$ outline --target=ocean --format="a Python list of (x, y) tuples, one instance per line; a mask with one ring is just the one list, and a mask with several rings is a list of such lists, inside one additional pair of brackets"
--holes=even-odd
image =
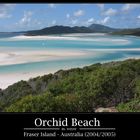
[[(42, 75), (55, 72), (61, 69), (68, 69), (73, 68), (82, 67), (96, 63), (100, 63), (113, 61), (122, 60), (130, 58), (140, 58), (140, 38), (132, 36), (113, 36), (105, 34), (80, 34), (60, 35), (45, 37), (26, 37), (22, 35), (3, 36), (0, 33), (0, 88), (5, 88), (11, 84), (17, 81), (22, 80), (26, 80), (30, 78), (35, 76)], [(9, 77), (13, 78), (10, 83), (7, 81)], [(17, 73), (19, 77), (14, 79)], [(2, 82), (5, 81), (5, 84)]]

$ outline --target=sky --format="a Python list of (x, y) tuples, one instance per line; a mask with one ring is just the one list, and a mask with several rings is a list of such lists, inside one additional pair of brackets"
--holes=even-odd
[(108, 26), (116, 28), (133, 28), (140, 27), (140, 4), (100, 4), (94, 3), (88, 4), (84, 3), (74, 4), (54, 4), (49, 3), (49, 4), (45, 3), (41, 4), (37, 3), (27, 4), (20, 4), (16, 3), (14, 4), (0, 4), (0, 32), (19, 31), (24, 31), (29, 30), (40, 29), (56, 25), (72, 26), (88, 26), (94, 23)]

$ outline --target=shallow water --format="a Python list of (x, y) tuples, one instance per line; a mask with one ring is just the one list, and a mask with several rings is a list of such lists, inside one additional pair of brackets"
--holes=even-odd
[[(60, 69), (67, 69), (75, 67), (81, 67), (95, 63), (112, 61), (121, 60), (129, 58), (140, 58), (140, 37), (117, 36), (113, 36), (100, 34), (94, 35), (96, 34), (88, 34), (82, 35), (84, 34), (72, 35), (65, 35), (54, 37), (55, 36), (49, 37), (30, 38), (24, 37), (10, 37), (0, 38), (0, 77), (4, 74), (6, 79), (6, 74), (10, 75), (11, 74), (20, 74), (25, 76), (20, 79), (24, 79), (30, 78), (24, 73), (34, 73), (42, 75), (43, 74), (56, 71)], [(48, 59), (47, 53), (43, 55), (45, 56), (37, 55), (33, 56), (36, 58), (33, 62), (31, 58), (33, 51), (38, 52), (42, 51), (47, 52), (53, 52), (51, 57)], [(55, 52), (65, 53), (74, 52), (81, 53), (82, 55), (77, 55), (71, 56), (73, 55), (65, 56), (55, 56)], [(17, 58), (22, 59), (26, 56), (28, 52), (30, 56), (30, 60), (25, 62), (23, 61), (20, 62)], [(37, 61), (38, 57), (46, 57), (44, 58)], [(3, 82), (1, 78), (0, 84)], [(24, 56), (20, 57), (21, 53)], [(18, 64), (15, 64), (17, 60)]]

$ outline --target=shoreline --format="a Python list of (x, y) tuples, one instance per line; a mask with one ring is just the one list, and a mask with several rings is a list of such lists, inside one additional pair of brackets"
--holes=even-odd
[[(50, 40), (68, 40), (73, 41), (71, 40), (76, 41), (88, 41), (86, 42), (90, 41), (97, 42), (102, 41), (107, 42), (105, 41), (109, 42), (107, 41), (114, 43), (121, 43), (125, 44), (123, 43), (127, 44), (131, 42), (130, 41), (126, 39), (114, 38), (110, 38), (108, 34), (99, 34), (95, 33), (95, 34), (93, 33), (89, 34), (91, 33), (85, 34), (80, 33), (78, 34), (72, 34), (66, 35), (68, 34), (54, 35), (48, 35), (40, 36), (42, 35), (35, 36), (31, 36), (21, 35), (13, 37), (6, 38), (8, 39), (6, 40), (12, 41), (19, 40), (17, 41), (28, 40), (47, 40), (45, 41)], [(85, 38), (86, 34), (88, 38)], [(98, 36), (101, 38), (96, 38)], [(95, 38), (92, 37), (94, 36)]]
[(126, 49), (92, 49), (74, 50), (71, 49), (67, 50), (62, 50), (64, 49), (56, 50), (28, 50), (24, 51), (26, 50), (19, 51), (21, 50), (13, 51), (0, 52), (0, 66), (4, 66), (20, 64), (30, 63), (37, 62), (50, 61), (59, 60), (63, 60), (71, 58), (76, 58), (85, 57), (90, 55), (95, 56), (97, 56), (104, 52), (109, 52), (126, 51), (140, 51), (140, 48), (130, 48)]
[[(59, 70), (55, 69), (52, 70), (48, 71), (43, 71), (39, 73), (40, 72), (35, 72), (31, 73), (31, 72), (22, 73), (6, 74), (0, 74), (1, 79), (2, 79), (4, 80), (0, 81), (0, 89), (5, 90), (3, 89), (9, 88), (7, 87), (13, 85), (13, 84), (18, 82), (22, 80), (27, 81), (32, 78), (39, 77), (37, 76), (42, 76), (50, 74), (50, 73), (53, 74), (60, 70), (59, 68)], [(129, 58), (124, 58), (115, 60), (105, 61), (99, 62), (99, 63), (103, 64), (112, 62), (123, 61), (130, 59), (140, 59), (140, 57), (127, 57)], [(82, 68), (86, 66), (89, 66), (93, 64), (95, 64), (98, 62), (94, 63), (88, 65), (84, 65), (80, 67), (78, 67), (64, 68), (61, 70), (68, 70), (72, 68)]]
[(50, 73), (53, 73), (55, 72), (55, 69), (54, 72), (53, 71), (49, 71), (44, 73), (43, 71), (42, 74), (38, 73), (29, 73), (31, 72), (27, 73), (29, 72), (25, 73), (21, 73), (7, 74), (0, 74), (0, 76), (2, 80), (1, 82), (0, 80), (0, 89), (4, 90), (5, 89), (9, 86), (22, 80), (27, 81), (32, 78), (34, 78), (38, 76), (42, 76)]
[[(14, 65), (30, 63), (39, 62), (50, 61), (65, 60), (71, 58), (83, 58), (91, 55), (92, 57), (100, 55), (105, 52), (122, 51), (140, 51), (140, 48), (136, 48), (116, 49), (91, 49), (85, 48), (80, 50), (72, 49), (65, 49), (53, 50), (45, 48), (41, 50), (9, 50), (3, 49), (4, 47), (1, 48), (4, 50), (0, 52), (0, 67), (2, 68), (3, 66)], [(52, 68), (44, 70), (41, 66), (40, 71), (34, 70), (32, 71), (28, 69), (26, 71), (28, 72), (25, 72), (22, 70), (17, 73), (18, 72), (15, 70), (11, 72), (9, 67), (9, 73), (4, 71), (4, 69), (1, 70), (0, 77), (1, 81), (0, 82), (0, 88), (4, 89), (13, 84), (21, 80), (28, 80), (35, 77), (57, 72), (60, 68), (49, 66)], [(61, 40), (72, 39), (77, 40), (77, 38), (82, 41), (85, 40), (89, 40), (85, 38), (78, 38), (78, 36), (82, 36), (82, 34), (75, 34), (75, 38), (74, 36), (73, 38), (74, 34), (68, 34), (70, 35), (62, 36), (19, 36), (8, 38), (8, 40), (12, 40), (11, 41), (20, 39), (22, 40), (26, 39), (33, 40), (41, 39), (42, 40), (48, 39), (52, 40), (57, 39), (55, 40), (63, 39)], [(103, 39), (107, 41), (109, 41), (115, 43), (117, 42), (118, 44), (129, 43), (129, 40), (125, 39), (121, 39), (117, 38), (115, 39), (106, 37), (102, 34), (100, 39), (91, 39), (98, 42)], [(115, 60), (111, 60), (99, 61), (100, 62), (99, 63), (103, 63), (121, 61), (128, 59), (138, 59), (140, 58), (136, 56), (132, 57), (127, 57), (127, 56), (123, 58), (119, 58)], [(63, 67), (61, 68), (64, 70), (68, 69), (73, 68), (88, 66), (81, 63), (82, 66), (78, 66), (76, 65), (73, 67), (72, 65)], [(95, 62), (93, 61), (90, 65), (97, 63), (98, 63), (97, 61)], [(92, 35), (96, 35), (94, 34), (89, 34)], [(59, 62), (58, 65), (60, 65)]]
[[(83, 52), (85, 51), (67, 50), (61, 50), (57, 51), (53, 50), (28, 50), (26, 51), (13, 51), (15, 52), (10, 51), (4, 52), (0, 52), (0, 66), (12, 65), (16, 64), (20, 64), (36, 62), (47, 61), (56, 60), (60, 60), (69, 58), (74, 57), (79, 57), (87, 55), (89, 53)], [(95, 54), (94, 52), (93, 54)]]

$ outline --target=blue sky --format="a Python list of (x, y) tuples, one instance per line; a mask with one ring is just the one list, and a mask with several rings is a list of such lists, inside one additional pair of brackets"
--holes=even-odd
[(74, 26), (88, 26), (93, 23), (101, 24), (117, 28), (131, 28), (140, 27), (140, 4), (85, 4), (46, 4), (48, 3), (41, 4), (37, 3), (37, 4), (33, 3), (35, 4), (0, 4), (0, 32), (7, 31), (16, 31), (27, 30), (40, 29), (46, 27), (57, 25)]

